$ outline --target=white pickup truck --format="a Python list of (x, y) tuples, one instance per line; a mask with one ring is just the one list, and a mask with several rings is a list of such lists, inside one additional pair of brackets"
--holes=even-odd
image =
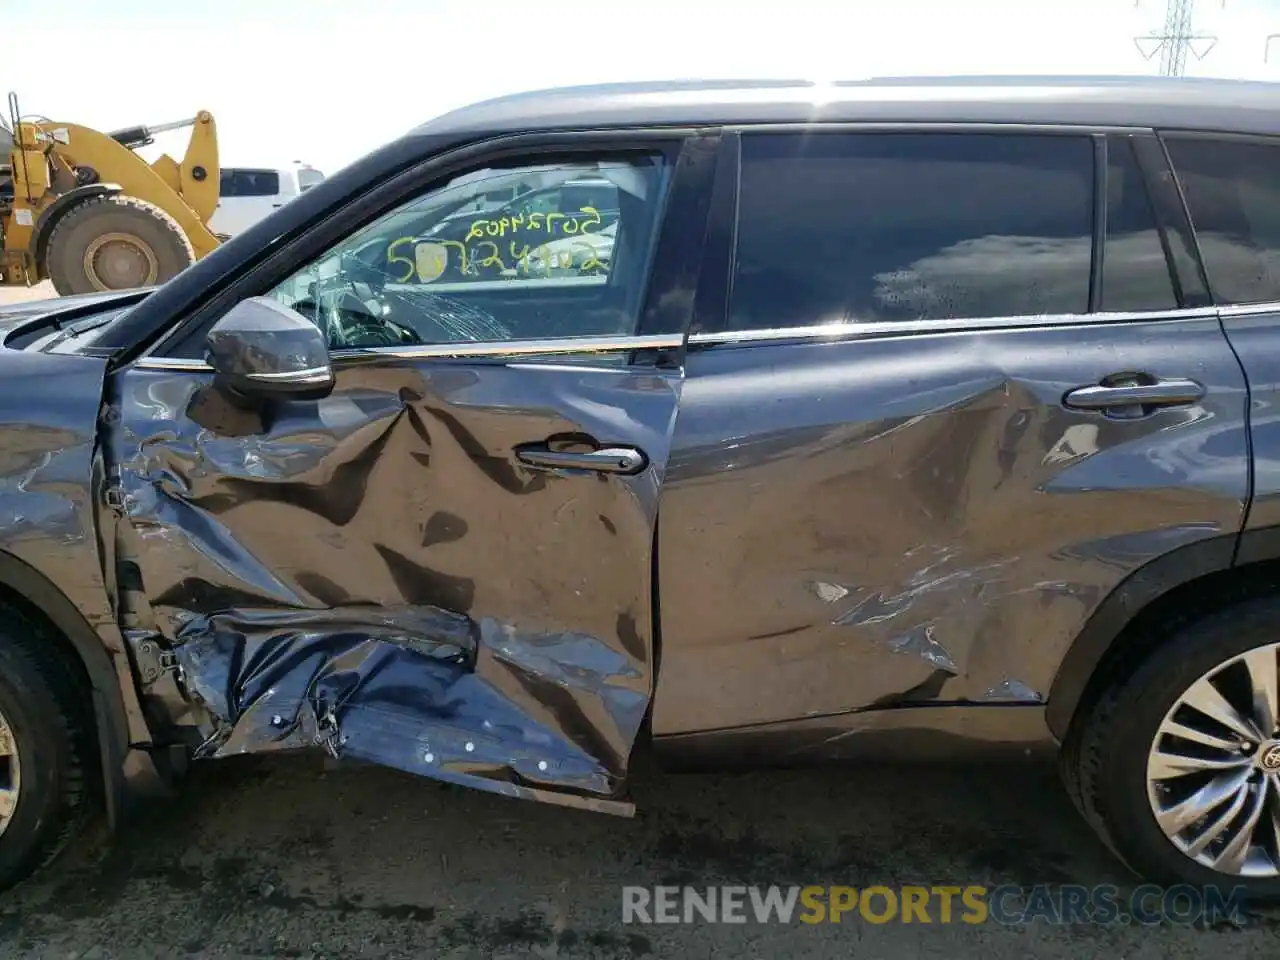
[(309, 165), (300, 163), (289, 169), (222, 167), (220, 175), (220, 193), (218, 205), (210, 222), (210, 229), (216, 234), (231, 236), (244, 231), (301, 193), (323, 180), (325, 174)]

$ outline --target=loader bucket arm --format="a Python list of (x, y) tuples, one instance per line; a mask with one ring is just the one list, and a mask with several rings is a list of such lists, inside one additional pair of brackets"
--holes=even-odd
[(183, 198), (201, 220), (206, 223), (213, 215), (219, 200), (220, 172), (216, 125), (213, 117), (208, 111), (200, 111), (193, 125), (187, 148), (180, 166), (180, 191)]
[[(205, 224), (217, 203), (219, 174), (213, 118), (205, 112), (208, 123), (201, 123), (199, 116), (193, 127), (191, 144), (180, 168), (179, 189), (140, 157), (110, 135), (85, 126), (63, 123), (41, 124), (42, 128), (58, 133), (48, 146), (54, 156), (71, 167), (92, 167), (100, 181), (120, 185), (123, 193), (154, 204), (172, 217), (187, 236), (197, 257), (204, 257), (220, 244)], [(187, 183), (194, 189), (187, 194)]]
[(215, 122), (211, 114), (202, 110), (194, 119), (152, 127), (138, 127), (112, 132), (109, 136), (132, 150), (154, 143), (154, 134), (188, 126), (193, 127), (185, 154), (181, 164), (165, 153), (150, 165), (174, 191), (178, 192), (198, 216), (207, 223), (216, 210), (219, 199), (220, 172)]

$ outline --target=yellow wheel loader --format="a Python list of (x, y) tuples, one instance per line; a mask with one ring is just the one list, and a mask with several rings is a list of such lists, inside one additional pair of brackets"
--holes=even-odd
[[(214, 118), (204, 110), (191, 119), (149, 127), (143, 126), (106, 133), (75, 124), (21, 117), (15, 95), (9, 94), (10, 126), (0, 121), (0, 285), (32, 285), (48, 278), (60, 295), (139, 287), (162, 283), (218, 246), (220, 239), (207, 228), (219, 200), (218, 150)], [(154, 142), (154, 134), (191, 126), (190, 141), (181, 163), (166, 155), (149, 164), (134, 151)]]

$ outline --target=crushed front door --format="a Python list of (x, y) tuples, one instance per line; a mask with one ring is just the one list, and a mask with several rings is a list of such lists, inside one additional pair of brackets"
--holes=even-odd
[[(203, 754), (216, 756), (320, 744), (334, 752), (504, 793), (529, 795), (552, 789), (599, 800), (617, 797), (651, 689), (650, 551), (657, 496), (679, 389), (676, 374), (631, 369), (595, 370), (426, 361), (340, 369), (335, 394), (319, 402), (290, 404), (272, 421), (228, 406), (202, 373), (133, 370), (122, 377), (119, 477), (126, 516), (117, 555), (136, 564), (144, 593), (189, 695), (211, 714)], [(518, 447), (576, 436), (640, 451), (646, 464), (640, 473), (607, 472), (526, 465)]]
[[(252, 409), (230, 403), (198, 361), (145, 360), (117, 374), (109, 389), (108, 459), (118, 488), (114, 550), (127, 633), (159, 663), (138, 657), (151, 704), (178, 722), (190, 703), (200, 738), (198, 755), (215, 756), (308, 746), (490, 791), (630, 813), (624, 785), (628, 759), (648, 708), (653, 685), (651, 557), (656, 508), (678, 401), (682, 372), (642, 346), (678, 346), (683, 336), (581, 334), (602, 310), (642, 300), (648, 242), (626, 219), (657, 233), (662, 168), (656, 159), (622, 186), (637, 193), (610, 234), (588, 252), (594, 267), (583, 277), (567, 257), (534, 288), (537, 302), (520, 316), (569, 326), (545, 349), (508, 337), (516, 349), (467, 360), (434, 345), (447, 307), (465, 321), (472, 355), (522, 294), (521, 278), (453, 282), (442, 300), (439, 268), (415, 286), (399, 272), (408, 244), (392, 233), (354, 236), (345, 251), (389, 251), (394, 281), (383, 288), (377, 314), (420, 333), (423, 345), (335, 350), (336, 389), (324, 400), (279, 402)], [(687, 251), (666, 251), (666, 231), (653, 258), (650, 299), (666, 303), (657, 287), (664, 262), (686, 271)], [(615, 282), (627, 255), (638, 258), (627, 289)], [(700, 234), (667, 226), (685, 244), (697, 244)], [(401, 210), (381, 222), (406, 234)]]

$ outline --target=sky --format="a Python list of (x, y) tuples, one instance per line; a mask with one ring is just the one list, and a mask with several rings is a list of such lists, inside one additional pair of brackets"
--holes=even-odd
[[(216, 117), (223, 166), (285, 166), (301, 160), (329, 173), (437, 114), (481, 99), (528, 89), (608, 81), (707, 78), (855, 79), (874, 76), (968, 74), (1153, 74), (1159, 71), (1159, 53), (1146, 60), (1133, 39), (1162, 29), (1166, 0), (585, 0), (126, 0), (0, 0), (0, 88), (18, 92), (23, 112), (107, 130), (185, 118), (204, 108)], [(1280, 0), (1197, 0), (1195, 31), (1218, 39), (1203, 59), (1189, 58), (1187, 75), (1280, 80), (1280, 37), (1264, 62), (1268, 34), (1280, 34)], [(143, 153), (182, 155), (186, 133), (170, 134)]]

